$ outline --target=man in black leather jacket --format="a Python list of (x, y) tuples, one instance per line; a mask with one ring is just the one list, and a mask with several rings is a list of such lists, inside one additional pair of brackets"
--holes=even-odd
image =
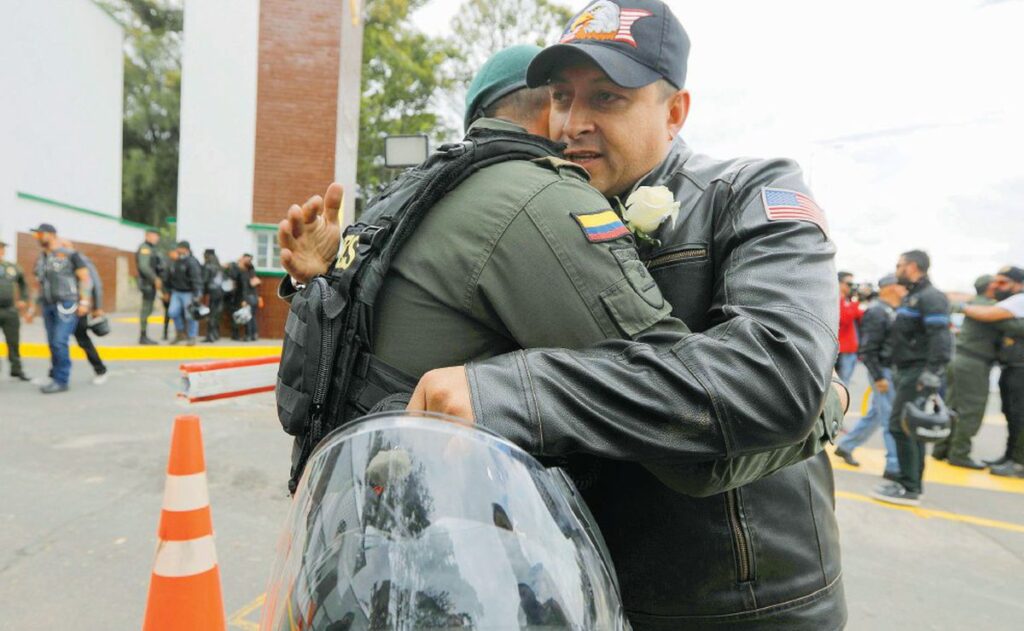
[[(410, 406), (470, 417), (534, 453), (557, 457), (581, 452), (600, 459), (599, 476), (584, 494), (611, 550), (631, 623), (637, 629), (709, 628), (841, 629), (846, 620), (831, 467), (824, 453), (734, 490), (700, 499), (683, 495), (663, 485), (651, 471), (768, 450), (803, 440), (819, 416), (838, 348), (834, 250), (823, 214), (809, 194), (797, 166), (788, 160), (715, 160), (695, 153), (677, 136), (688, 111), (689, 95), (683, 88), (689, 42), (680, 24), (663, 3), (644, 0), (620, 3), (600, 0), (576, 15), (561, 41), (537, 57), (530, 69), (531, 85), (550, 84), (552, 97), (551, 130), (569, 145), (565, 156), (588, 168), (594, 185), (615, 203), (628, 201), (639, 187), (666, 187), (680, 207), (677, 220), (645, 228), (642, 256), (676, 315), (694, 331), (669, 349), (638, 341), (611, 341), (587, 351), (527, 350), (426, 374)], [(650, 105), (657, 92), (662, 100), (653, 117)]]

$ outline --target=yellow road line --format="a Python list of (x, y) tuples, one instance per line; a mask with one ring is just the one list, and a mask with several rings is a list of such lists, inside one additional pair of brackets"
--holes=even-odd
[[(281, 354), (281, 345), (224, 346), (208, 345), (186, 346), (100, 346), (96, 348), (104, 361), (185, 361), (263, 357)], [(48, 359), (50, 355), (49, 346), (41, 343), (24, 343), (19, 346), (23, 358)], [(70, 352), (72, 360), (86, 360), (85, 354), (79, 347), (72, 345)], [(6, 355), (6, 344), (0, 344), (0, 356)]]
[(259, 631), (259, 621), (255, 622), (245, 619), (249, 614), (263, 606), (266, 596), (265, 592), (230, 616), (228, 622), (229, 626), (235, 627), (249, 631)]
[[(119, 317), (111, 318), (112, 322), (134, 324), (139, 324), (139, 316), (130, 317)], [(163, 324), (164, 320), (164, 315), (150, 315), (147, 319), (147, 324)]]
[[(925, 465), (924, 479), (925, 483), (934, 483), (961, 487), (1019, 494), (1024, 494), (1024, 480), (991, 475), (985, 469), (980, 471), (951, 466), (945, 462), (937, 461), (929, 456)], [(832, 465), (836, 469), (877, 476), (881, 476), (885, 466), (885, 450), (858, 447), (855, 451), (855, 457), (861, 462), (861, 467), (853, 467), (832, 455)]]
[(901, 506), (881, 502), (865, 495), (844, 491), (837, 491), (836, 496), (840, 498), (863, 502), (886, 508), (908, 512), (919, 518), (928, 519), (941, 519), (984, 527), (1024, 533), (1024, 525), (945, 511), (917, 507)]

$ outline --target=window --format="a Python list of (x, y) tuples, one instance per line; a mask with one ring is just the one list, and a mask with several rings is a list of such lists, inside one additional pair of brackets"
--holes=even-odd
[(254, 255), (254, 265), (259, 269), (280, 269), (280, 247), (276, 237), (276, 232), (262, 230), (256, 232), (256, 245)]

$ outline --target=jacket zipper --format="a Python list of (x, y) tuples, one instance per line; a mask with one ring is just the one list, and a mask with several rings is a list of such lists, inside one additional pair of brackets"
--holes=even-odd
[(727, 509), (730, 525), (737, 551), (738, 567), (738, 579), (740, 583), (749, 582), (752, 578), (751, 566), (752, 566), (749, 541), (741, 523), (739, 512), (737, 489), (733, 489), (726, 492)]
[(675, 262), (697, 258), (707, 257), (707, 248), (693, 248), (670, 253), (656, 257), (647, 261), (646, 265), (649, 270)]
[(318, 440), (321, 429), (320, 424), (324, 401), (326, 397), (329, 372), (329, 354), (323, 350), (333, 348), (333, 332), (329, 326), (325, 326), (325, 309), (328, 296), (329, 286), (321, 276), (313, 280), (321, 285), (321, 308), (317, 315), (319, 325), (324, 337), (321, 344), (321, 352), (318, 359), (318, 365), (314, 393), (312, 402), (311, 419), (312, 423), (311, 432)]

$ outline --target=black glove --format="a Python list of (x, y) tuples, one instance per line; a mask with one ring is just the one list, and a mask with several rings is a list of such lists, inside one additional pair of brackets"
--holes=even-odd
[(923, 392), (927, 395), (935, 393), (941, 388), (942, 380), (940, 376), (928, 370), (922, 372), (917, 381), (917, 386), (918, 390)]

